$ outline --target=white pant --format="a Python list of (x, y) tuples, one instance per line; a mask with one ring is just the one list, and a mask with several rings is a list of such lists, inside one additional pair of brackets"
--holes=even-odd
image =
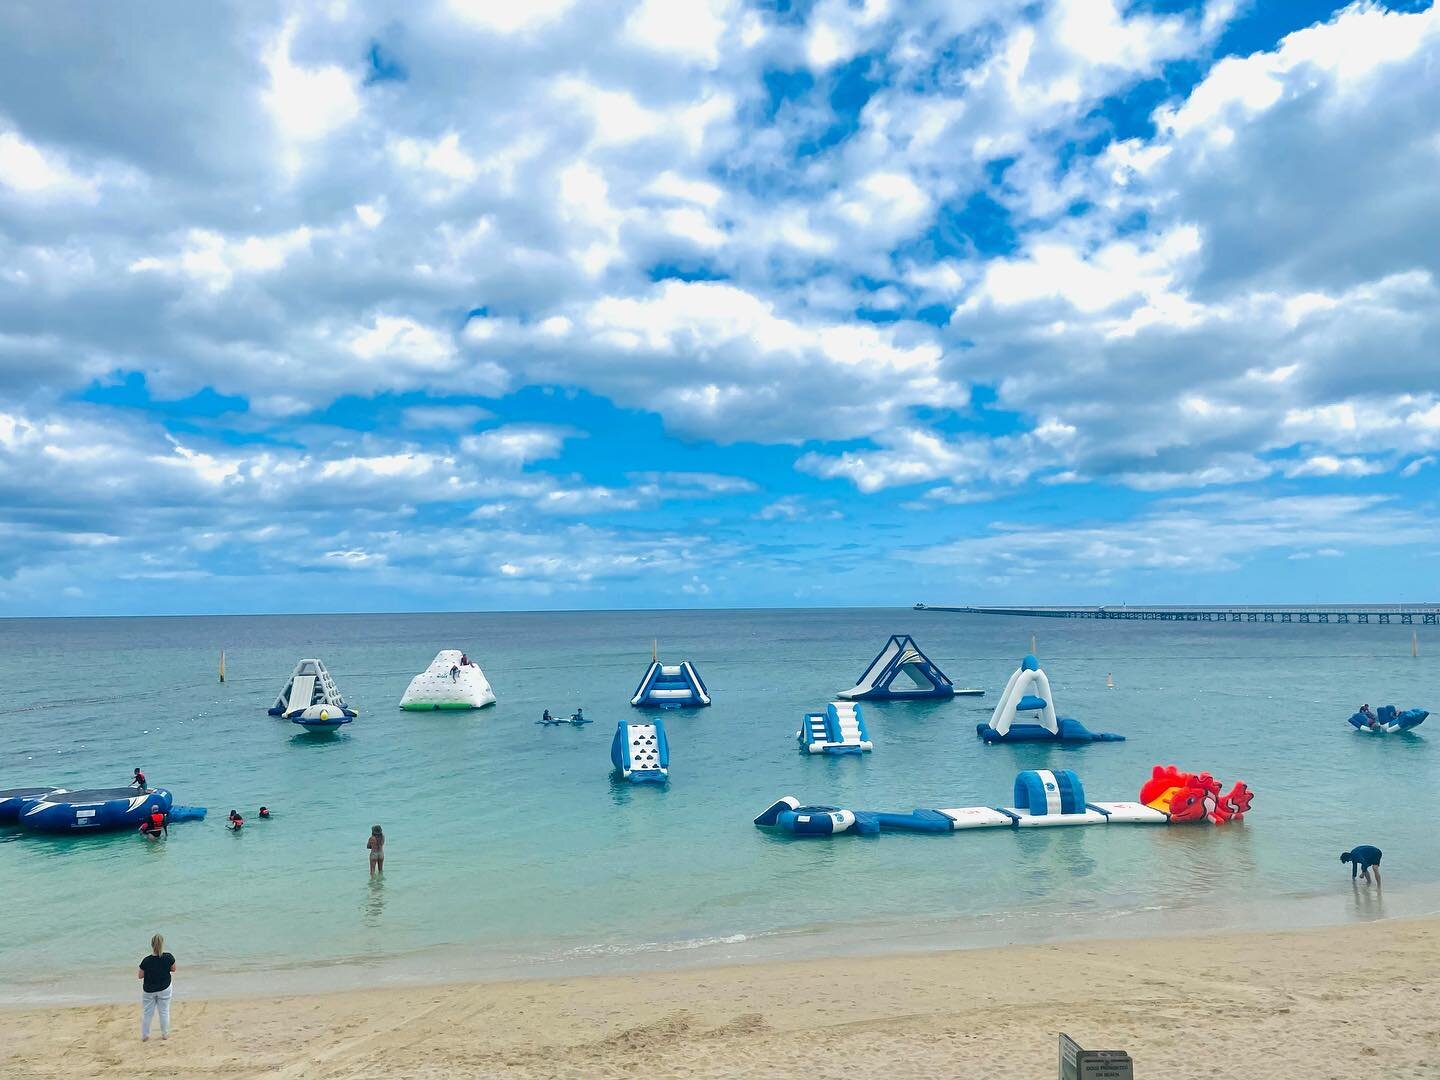
[(156, 993), (142, 992), (142, 1017), (141, 1028), (142, 1038), (148, 1038), (153, 1017), (158, 1008), (161, 1036), (167, 1036), (170, 1024), (170, 1006), (173, 987), (169, 987)]

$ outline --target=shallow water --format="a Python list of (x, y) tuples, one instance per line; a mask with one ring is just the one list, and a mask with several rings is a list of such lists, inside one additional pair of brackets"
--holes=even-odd
[[(766, 956), (1333, 921), (1440, 910), (1440, 863), (1433, 838), (1439, 729), (1413, 737), (1366, 738), (1344, 723), (1358, 702), (1435, 706), (1440, 636), (1422, 626), (1420, 659), (1409, 657), (1410, 627), (1089, 622), (870, 611), (645, 612), (0, 621), (0, 788), (40, 782), (72, 787), (122, 785), (137, 764), (181, 804), (209, 806), (208, 822), (176, 825), (163, 845), (124, 835), (51, 838), (0, 830), (0, 983), (9, 999), (122, 996), (133, 990), (132, 963), (158, 928), (196, 982), (223, 989), (583, 971)], [(750, 819), (779, 795), (868, 810), (1007, 803), (1020, 768), (1073, 767), (1093, 800), (1129, 799), (1159, 762), (1247, 781), (1258, 796), (1242, 827), (1103, 827), (800, 841), (757, 831)], [(986, 687), (986, 699), (864, 706), (877, 750), (860, 760), (802, 757), (792, 741), (802, 715), (851, 684), (891, 632), (910, 632), (957, 684)], [(692, 658), (716, 701), (708, 710), (666, 713), (673, 781), (667, 790), (613, 783), (607, 750), (657, 636), (663, 659)], [(1034, 633), (1061, 712), (1130, 740), (1072, 748), (984, 746), (973, 735)], [(500, 704), (475, 714), (402, 714), (396, 704), (410, 677), (444, 647), (464, 648), (485, 668)], [(299, 656), (321, 656), (361, 718), (334, 737), (315, 737), (264, 713)], [(1337, 853), (1363, 841), (1385, 849), (1385, 899), (1352, 892)], [(364, 841), (376, 821), (387, 831), (387, 879), (368, 881)], [(542, 708), (567, 715), (578, 704), (597, 722), (584, 728), (535, 726)], [(232, 805), (250, 820), (240, 836), (221, 827)], [(229, 682), (215, 681), (219, 649), (226, 649)], [(253, 818), (262, 802), (276, 811), (271, 822)]]

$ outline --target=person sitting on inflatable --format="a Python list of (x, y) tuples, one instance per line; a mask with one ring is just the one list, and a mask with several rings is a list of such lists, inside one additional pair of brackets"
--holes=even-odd
[(1168, 814), (1173, 822), (1200, 822), (1207, 818), (1216, 823), (1242, 819), (1251, 806), (1253, 795), (1243, 782), (1237, 782), (1228, 794), (1221, 796), (1221, 784), (1208, 773), (1197, 774), (1183, 773), (1174, 766), (1157, 766), (1153, 769), (1151, 778), (1141, 787), (1138, 800), (1145, 805)]

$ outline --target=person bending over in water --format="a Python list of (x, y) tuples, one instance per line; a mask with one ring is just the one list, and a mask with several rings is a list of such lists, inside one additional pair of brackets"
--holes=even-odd
[(1382, 856), (1381, 850), (1371, 845), (1362, 845), (1340, 855), (1341, 864), (1350, 863), (1352, 867), (1352, 883), (1357, 875), (1370, 885), (1372, 872), (1374, 884), (1379, 887), (1381, 883), (1379, 869)]
[(227, 828), (234, 832), (240, 831), (244, 825), (244, 819), (236, 810), (232, 809), (229, 814)]
[(369, 852), (369, 871), (372, 878), (378, 873), (383, 877), (384, 851), (385, 838), (381, 826), (377, 824), (372, 827), (371, 834), (367, 841), (367, 848)]
[(158, 840), (163, 836), (168, 838), (168, 815), (163, 812), (158, 805), (152, 805), (149, 809), (149, 814), (139, 827), (141, 834), (152, 840)]
[(141, 791), (148, 791), (147, 781), (145, 776), (139, 768), (136, 768), (130, 785), (137, 787)]

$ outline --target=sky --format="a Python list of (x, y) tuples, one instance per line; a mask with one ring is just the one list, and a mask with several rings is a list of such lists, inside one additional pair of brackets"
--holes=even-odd
[(452, 0), (107, 4), (16, 0), (0, 7), (0, 615), (954, 604), (1440, 601), (1440, 13), (1430, 4), (1270, 0), (909, 0)]

